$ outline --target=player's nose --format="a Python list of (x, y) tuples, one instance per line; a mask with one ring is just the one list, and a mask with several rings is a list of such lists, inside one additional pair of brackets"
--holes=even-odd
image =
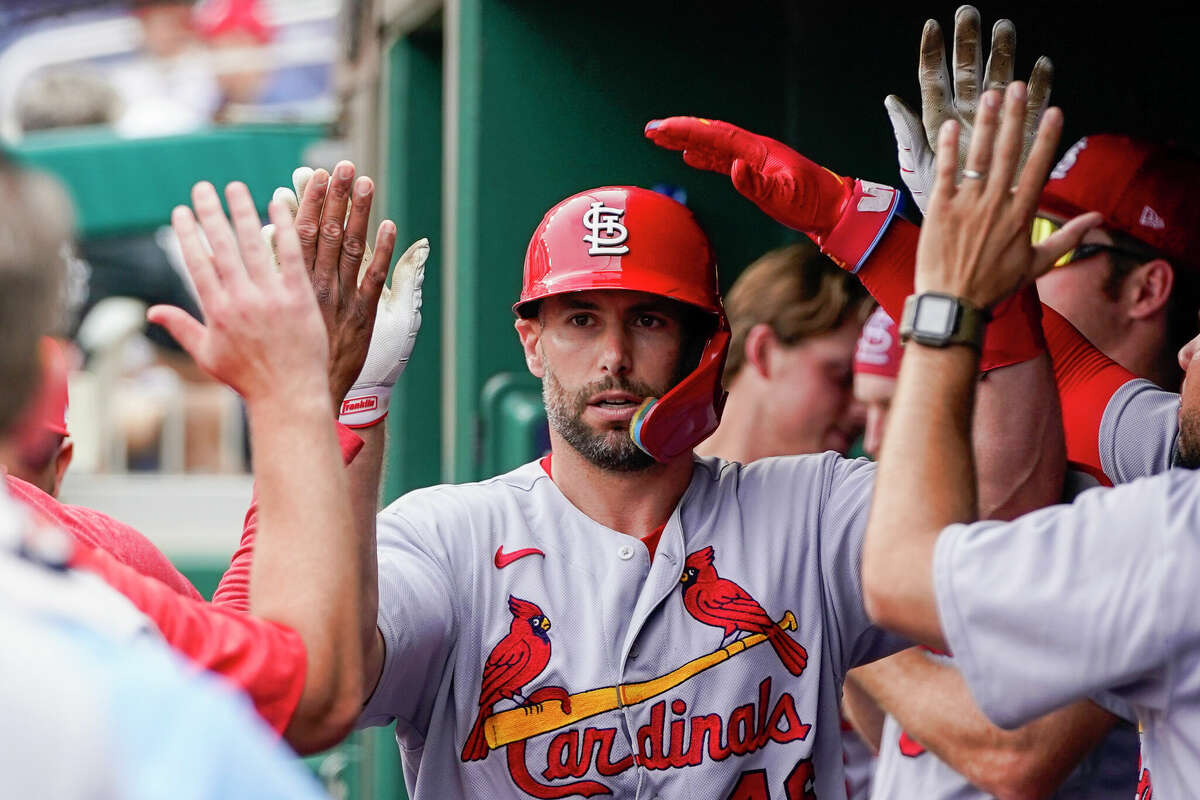
[(622, 325), (609, 326), (603, 337), (600, 358), (600, 369), (606, 373), (617, 376), (623, 376), (632, 370), (632, 339)]

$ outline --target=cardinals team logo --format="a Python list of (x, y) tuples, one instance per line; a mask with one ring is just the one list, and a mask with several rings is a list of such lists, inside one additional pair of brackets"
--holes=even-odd
[[(504, 765), (518, 791), (540, 800), (613, 794), (612, 787), (585, 775), (614, 776), (637, 766), (651, 770), (675, 769), (752, 753), (769, 745), (808, 740), (812, 726), (803, 720), (791, 692), (777, 689), (770, 674), (763, 677), (753, 698), (724, 713), (698, 713), (687, 719), (688, 700), (667, 695), (690, 680), (767, 641), (790, 673), (799, 677), (807, 664), (807, 651), (787, 634), (798, 629), (795, 615), (789, 610), (777, 622), (739, 585), (717, 574), (712, 546), (687, 556), (682, 577), (684, 609), (696, 620), (724, 631), (720, 646), (646, 680), (568, 692), (563, 687), (543, 685), (531, 690), (551, 660), (550, 620), (537, 604), (509, 594), (507, 604), (512, 618), (508, 633), (494, 645), (484, 664), (477, 713), (460, 755), (463, 762), (484, 761), (492, 750), (504, 748)], [(648, 721), (636, 730), (639, 752), (620, 754), (615, 747), (618, 728), (585, 723), (602, 715), (649, 703)], [(787, 776), (788, 797), (810, 797), (814, 779), (810, 755), (806, 755)], [(526, 761), (526, 743), (552, 735), (545, 753), (545, 768), (530, 769)], [(764, 780), (762, 769), (745, 771), (733, 796), (748, 796), (745, 781)], [(517, 707), (496, 709), (505, 700)]]
[(508, 605), (513, 618), (509, 632), (492, 650), (484, 666), (477, 718), (463, 748), (462, 761), (481, 760), (487, 756), (489, 750), (485, 737), (484, 725), (497, 702), (506, 699), (524, 706), (536, 706), (549, 696), (559, 699), (569, 714), (571, 702), (565, 691), (557, 687), (548, 687), (529, 697), (523, 695), (521, 691), (545, 669), (550, 660), (551, 646), (548, 633), (552, 623), (537, 604), (509, 595)]
[(735, 582), (719, 576), (714, 563), (715, 552), (712, 545), (687, 555), (680, 580), (683, 586), (684, 607), (697, 621), (723, 629), (722, 647), (733, 634), (764, 634), (787, 670), (796, 677), (801, 675), (807, 663), (807, 651), (773, 621), (760, 604)]
[(599, 201), (591, 203), (583, 218), (583, 225), (591, 232), (583, 236), (583, 240), (590, 245), (588, 255), (621, 255), (629, 252), (629, 247), (624, 244), (628, 236), (628, 230), (620, 221), (625, 212), (624, 209), (608, 207)]

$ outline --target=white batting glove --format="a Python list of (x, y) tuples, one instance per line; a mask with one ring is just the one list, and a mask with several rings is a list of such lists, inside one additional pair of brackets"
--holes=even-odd
[(896, 143), (901, 178), (909, 190), (914, 201), (924, 216), (934, 182), (935, 172), (934, 167), (935, 155), (926, 138), (926, 131), (914, 112), (896, 95), (889, 95), (885, 100), (885, 107), (892, 125)]
[[(954, 119), (960, 126), (958, 170), (960, 181), (973, 131), (980, 94), (989, 90), (1004, 90), (1013, 79), (1016, 32), (1011, 20), (1001, 19), (993, 26), (988, 61), (983, 65), (979, 13), (973, 6), (959, 6), (955, 16), (953, 52), (953, 83), (947, 64), (942, 30), (935, 20), (927, 20), (922, 34), (918, 75), (922, 100), (920, 121), (915, 113), (895, 95), (887, 96), (885, 104), (896, 138), (901, 177), (924, 215), (933, 184), (933, 163), (938, 132), (943, 122)], [(1043, 56), (1035, 64), (1029, 79), (1023, 145), (1020, 164), (1024, 164), (1032, 147), (1040, 118), (1048, 106), (1054, 70), (1049, 59)]]
[(429, 240), (422, 238), (410, 246), (399, 260), (394, 271), (391, 288), (383, 286), (370, 344), (363, 368), (340, 406), (339, 422), (350, 427), (366, 427), (383, 419), (387, 414), (393, 387), (409, 361), (421, 323), (422, 286), (429, 249)]

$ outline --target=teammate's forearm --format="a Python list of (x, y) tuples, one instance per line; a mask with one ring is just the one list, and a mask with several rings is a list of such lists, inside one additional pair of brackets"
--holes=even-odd
[[(250, 577), (258, 525), (258, 493), (256, 485), (253, 491), (251, 502), (244, 519), (240, 543), (219, 583), (212, 600), (213, 604), (247, 614), (250, 609)], [(363, 441), (351, 428), (335, 423), (335, 429), (344, 465), (351, 464), (363, 446)]]
[(869, 614), (878, 624), (944, 650), (932, 579), (932, 555), (938, 534), (947, 524), (975, 520), (976, 508), (975, 475), (970, 443), (970, 431), (978, 358), (976, 350), (962, 345), (938, 349), (912, 343), (906, 348), (876, 476), (872, 507), (866, 533), (862, 565), (864, 595)]
[[(917, 243), (920, 229), (906, 220), (897, 217), (891, 223), (878, 244), (857, 274), (858, 279), (894, 320), (900, 321), (905, 300), (913, 291)], [(993, 309), (993, 318), (986, 333), (980, 359), (980, 370), (989, 371), (1033, 359), (1045, 350), (1040, 321), (1040, 307), (1035, 290), (1031, 285)]]
[[(386, 418), (376, 424), (355, 430), (364, 442), (362, 449), (347, 470), (361, 573), (360, 635), (364, 652), (368, 653), (374, 647), (377, 636), (378, 585), (377, 571), (376, 520), (379, 504), (379, 492), (383, 458), (386, 446)], [(364, 659), (364, 691), (369, 693), (376, 677), (367, 659)]]
[(1043, 353), (1037, 357), (988, 372), (980, 377), (974, 413), (972, 442), (977, 475), (978, 510), (980, 519), (1010, 520), (1022, 514), (1060, 501), (1065, 471), (1063, 424), (1052, 367), (1048, 356)]
[(346, 733), (356, 714), (361, 695), (362, 649), (359, 635), (361, 567), (346, 475), (331, 426), (323, 391), (306, 396), (247, 403), (259, 496), (259, 527), (251, 578), (251, 611), (258, 616), (287, 625), (301, 634), (308, 650), (308, 680), (293, 726), (312, 741), (331, 744)]
[(845, 718), (851, 725), (858, 736), (878, 755), (880, 750), (884, 720), (884, 711), (874, 699), (858, 682), (857, 675), (860, 668), (849, 670), (843, 685), (842, 713)]
[(861, 689), (892, 715), (907, 734), (980, 789), (998, 797), (1047, 796), (1058, 787), (1081, 757), (1105, 735), (1117, 718), (1086, 700), (1055, 712), (1015, 730), (1003, 730), (992, 724), (977, 708), (961, 675), (950, 665), (938, 663), (915, 647), (852, 671)]

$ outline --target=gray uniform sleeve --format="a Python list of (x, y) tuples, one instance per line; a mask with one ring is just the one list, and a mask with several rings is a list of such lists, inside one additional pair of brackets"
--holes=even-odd
[(836, 624), (830, 641), (835, 663), (840, 666), (839, 680), (851, 668), (891, 654), (910, 645), (908, 641), (874, 626), (868, 618), (862, 598), (861, 575), (862, 547), (875, 477), (875, 464), (862, 459), (852, 460), (837, 458), (832, 467), (829, 488), (821, 510), (821, 568), (827, 606)]
[(389, 508), (380, 513), (377, 521), (379, 601), (378, 624), (386, 649), (383, 667), (378, 683), (359, 717), (359, 726), (384, 725), (396, 719), (401, 738), (426, 737), (434, 703), (452, 649), (457, 617), (454, 592), (444, 564), (432, 553), (414, 525), (398, 511)]
[(1111, 397), (1102, 418), (1099, 434), (1099, 450), (1102, 469), (1116, 485), (1166, 471), (1172, 466), (1178, 430), (1179, 395), (1163, 390), (1147, 380), (1137, 379), (1125, 383)]
[(1096, 489), (1085, 493), (1072, 505), (1046, 508), (1009, 523), (989, 522), (950, 526), (941, 534), (934, 552), (934, 579), (941, 626), (959, 667), (981, 709), (999, 726), (1015, 727), (1078, 698), (1115, 687), (1136, 688), (1138, 705), (1155, 707), (1166, 703), (1154, 671), (1165, 662), (1171, 630), (1179, 630), (1192, 581), (1176, 574), (1187, 559), (1178, 556), (1187, 532), (1199, 526), (1196, 474), (1175, 470), (1114, 489)]

